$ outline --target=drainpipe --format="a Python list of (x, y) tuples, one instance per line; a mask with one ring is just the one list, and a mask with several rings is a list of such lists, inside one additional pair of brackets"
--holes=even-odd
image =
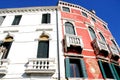
[(59, 51), (59, 34), (58, 30), (59, 32), (58, 27), (58, 10), (56, 8), (56, 25), (57, 37), (57, 57), (58, 65), (57, 63), (58, 67), (58, 80), (60, 80), (60, 64)]

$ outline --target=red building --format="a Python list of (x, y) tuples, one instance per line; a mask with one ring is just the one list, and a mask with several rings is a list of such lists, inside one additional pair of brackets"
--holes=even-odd
[[(93, 10), (90, 11), (78, 5), (73, 4), (61, 1), (60, 1), (58, 5), (60, 6), (61, 15), (62, 31), (62, 42), (64, 55), (65, 71), (65, 78), (69, 80), (90, 79), (115, 79), (119, 80), (120, 78), (120, 52), (119, 47), (116, 42), (110, 31), (107, 26), (108, 26), (107, 23), (98, 17), (96, 15), (95, 11)], [(62, 63), (61, 61), (60, 63)]]

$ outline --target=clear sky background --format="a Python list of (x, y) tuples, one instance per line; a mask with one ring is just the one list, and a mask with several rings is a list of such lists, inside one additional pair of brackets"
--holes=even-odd
[[(102, 19), (106, 22), (108, 23), (108, 27), (110, 30), (112, 34), (119, 46), (120, 46), (120, 0), (62, 0), (64, 1), (79, 5), (89, 10), (93, 9), (94, 10), (96, 11), (96, 15)], [(0, 0), (0, 8), (14, 8), (25, 7), (40, 6), (56, 6), (58, 2), (58, 0)]]

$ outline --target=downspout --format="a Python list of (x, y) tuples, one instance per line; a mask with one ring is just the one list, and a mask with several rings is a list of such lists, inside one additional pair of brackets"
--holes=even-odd
[(57, 63), (58, 67), (58, 80), (60, 80), (60, 64), (59, 51), (59, 34), (58, 30), (59, 32), (58, 27), (58, 9), (57, 11), (58, 7), (56, 10), (56, 25), (57, 37), (57, 57), (58, 65)]

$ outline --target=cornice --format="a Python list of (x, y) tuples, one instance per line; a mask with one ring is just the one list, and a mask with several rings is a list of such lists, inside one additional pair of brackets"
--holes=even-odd
[(20, 13), (33, 12), (46, 11), (54, 11), (59, 8), (57, 7), (59, 6), (50, 6), (48, 7), (31, 7), (17, 8), (12, 8), (0, 9), (0, 14), (4, 14), (13, 13)]
[(102, 22), (106, 25), (109, 25), (107, 23), (97, 16), (94, 14), (96, 13), (94, 13), (89, 10), (88, 10), (85, 8), (81, 6), (74, 4), (62, 1), (59, 1), (58, 5), (62, 5), (72, 7), (80, 9), (91, 15), (97, 19)]

